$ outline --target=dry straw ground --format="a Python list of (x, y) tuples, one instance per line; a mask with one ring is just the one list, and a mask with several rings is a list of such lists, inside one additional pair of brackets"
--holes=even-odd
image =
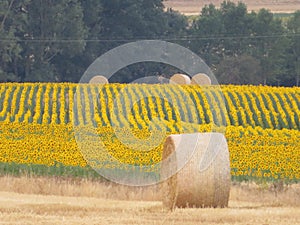
[[(266, 185), (244, 184), (233, 184), (230, 195), (229, 208), (221, 209), (177, 209), (173, 212), (167, 211), (163, 206), (156, 192), (160, 190), (152, 187), (145, 190), (128, 188), (128, 187), (83, 180), (48, 178), (35, 178), (23, 177), (19, 178), (9, 177), (2, 177), (0, 180), (0, 224), (68, 224), (141, 224), (202, 224), (206, 225), (227, 224), (235, 224), (239, 225), (250, 224), (300, 224), (300, 184), (293, 185), (278, 192), (276, 197), (274, 190)], [(140, 201), (142, 199), (148, 201)]]
[[(231, 1), (236, 3), (240, 1), (245, 3), (246, 4), (249, 11), (253, 11), (251, 10), (257, 11), (262, 8), (265, 8), (277, 13), (290, 13), (295, 11), (296, 10), (300, 10), (300, 1), (298, 0), (231, 0)], [(193, 15), (199, 14), (199, 13), (204, 5), (207, 5), (211, 3), (217, 6), (221, 6), (219, 5), (225, 0), (168, 0), (164, 2), (164, 3), (166, 7), (170, 7), (183, 13)]]

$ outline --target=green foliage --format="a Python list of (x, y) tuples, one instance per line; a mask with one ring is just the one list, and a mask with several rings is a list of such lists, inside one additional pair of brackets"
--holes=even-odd
[(297, 86), (299, 86), (300, 84), (300, 34), (300, 10), (296, 11), (288, 23), (288, 27), (289, 31), (291, 34), (290, 41), (291, 39), (290, 52), (290, 60), (292, 63), (290, 64), (292, 68), (292, 73), (295, 74), (294, 77), (296, 85)]
[(2, 0), (0, 3), (0, 65), (0, 82), (13, 81), (19, 81), (19, 70), (17, 63), (20, 61), (22, 48), (19, 42), (18, 44), (18, 39), (24, 35), (27, 17), (25, 13), (20, 10), (22, 6), (22, 1), (25, 5), (28, 1), (14, 0), (16, 1)]
[[(38, 81), (77, 82), (87, 68), (95, 59), (109, 50), (124, 43), (146, 39), (154, 39), (170, 41), (188, 47), (202, 58), (213, 70), (224, 71), (224, 64), (230, 60), (246, 56), (249, 57), (249, 67), (256, 68), (259, 61), (258, 71), (245, 75), (250, 69), (236, 67), (232, 69), (236, 74), (227, 76), (232, 77), (238, 76), (242, 83), (257, 82), (257, 72), (261, 78), (258, 83), (272, 85), (300, 85), (300, 41), (299, 37), (300, 29), (300, 11), (290, 14), (274, 14), (265, 9), (249, 13), (245, 4), (241, 2), (236, 3), (229, 1), (224, 1), (219, 7), (212, 4), (202, 7), (200, 17), (187, 17), (171, 9), (165, 9), (162, 0), (65, 0), (58, 1), (46, 0), (1, 0), (0, 8), (0, 82), (15, 81)], [(161, 74), (168, 77), (177, 72), (182, 72), (170, 66), (149, 62), (129, 66), (118, 72), (112, 82), (129, 82), (141, 76), (155, 76)], [(226, 70), (221, 77), (222, 81), (224, 73), (230, 74), (230, 70)]]
[(66, 0), (58, 1), (44, 0), (42, 1), (32, 1), (28, 7), (28, 30), (31, 41), (29, 43), (25, 43), (24, 49), (28, 58), (32, 57), (28, 64), (28, 70), (26, 71), (25, 78), (26, 81), (60, 81), (63, 75), (57, 71), (58, 68), (52, 63), (58, 55), (61, 60), (67, 60), (70, 58), (82, 53), (85, 47), (85, 39), (87, 35), (87, 29), (83, 21), (83, 11), (79, 1), (75, 0)]
[(258, 84), (262, 83), (261, 75), (261, 71), (262, 69), (258, 60), (253, 57), (249, 55), (244, 54), (237, 57), (238, 56), (228, 56), (223, 59), (219, 65), (216, 74), (220, 83), (227, 84)]
[[(51, 166), (32, 164), (2, 163), (1, 161), (0, 166), (0, 176), (5, 176), (9, 175), (18, 177), (23, 176), (29, 176), (31, 177), (36, 176), (51, 177), (70, 178), (74, 178), (94, 180), (101, 181), (108, 181), (89, 166), (85, 167), (75, 166), (67, 166), (60, 164), (58, 164)], [(255, 182), (259, 184), (266, 182), (279, 182), (272, 177), (266, 178), (267, 177), (259, 178), (245, 175), (243, 176), (231, 176), (231, 180), (234, 182), (238, 182), (249, 181)], [(296, 179), (283, 179), (286, 184), (298, 183), (299, 181)]]
[(17, 176), (40, 176), (55, 177), (57, 176), (62, 177), (81, 178), (96, 179), (98, 180), (105, 181), (105, 178), (102, 177), (95, 171), (90, 167), (89, 166), (85, 167), (75, 166), (67, 166), (60, 164), (58, 164), (51, 166), (32, 164), (27, 164), (7, 163), (1, 162), (0, 165), (0, 176), (10, 175)]

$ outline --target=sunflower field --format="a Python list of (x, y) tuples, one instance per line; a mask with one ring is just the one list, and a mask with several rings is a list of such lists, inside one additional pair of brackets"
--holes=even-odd
[(104, 85), (60, 83), (2, 83), (0, 87), (0, 162), (7, 164), (13, 163), (18, 164), (53, 166), (58, 165), (84, 167), (114, 167), (110, 156), (125, 165), (151, 165), (161, 161), (162, 153), (162, 147), (165, 137), (171, 134), (199, 132), (223, 132), (227, 139), (230, 153), (231, 171), (233, 179), (266, 179), (271, 180), (282, 179), (296, 181), (300, 179), (300, 88), (296, 87), (291, 88), (260, 86), (244, 86), (228, 85), (219, 87), (215, 86), (148, 84), (108, 84)]

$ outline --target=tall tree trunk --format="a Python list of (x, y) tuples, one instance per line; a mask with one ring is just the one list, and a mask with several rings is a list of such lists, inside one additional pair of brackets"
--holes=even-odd
[(267, 78), (265, 76), (263, 83), (266, 87), (267, 82)]
[(3, 18), (2, 23), (1, 21), (0, 32), (4, 27), (4, 25), (10, 11), (14, 2), (14, 0), (11, 0), (11, 1), (8, 8), (6, 13)]

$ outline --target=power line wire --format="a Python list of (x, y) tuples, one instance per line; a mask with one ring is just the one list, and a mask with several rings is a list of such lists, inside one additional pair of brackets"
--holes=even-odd
[(208, 40), (212, 40), (233, 39), (263, 39), (270, 38), (291, 37), (300, 37), (300, 33), (288, 34), (263, 35), (258, 35), (236, 36), (197, 36), (193, 35), (180, 37), (169, 37), (165, 36), (149, 37), (136, 37), (124, 39), (125, 38), (103, 39), (54, 39), (50, 38), (38, 39), (8, 39), (4, 38), (0, 39), (1, 42), (51, 42), (55, 43), (88, 42), (125, 42), (141, 40), (155, 40), (176, 41), (187, 41)]

